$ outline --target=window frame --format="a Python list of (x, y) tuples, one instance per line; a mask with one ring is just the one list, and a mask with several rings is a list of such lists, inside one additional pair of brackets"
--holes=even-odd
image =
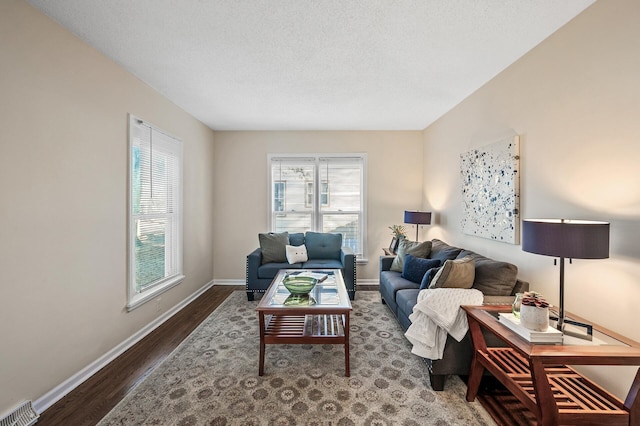
[[(127, 311), (133, 310), (182, 282), (185, 278), (183, 266), (183, 141), (152, 124), (129, 113), (128, 140), (128, 204), (127, 269)], [(135, 145), (134, 127), (147, 126), (151, 134), (150, 138), (151, 155), (153, 156), (154, 149), (152, 144), (153, 136), (159, 133), (172, 144), (171, 154), (175, 154), (177, 161), (176, 181), (173, 181), (172, 188), (176, 190), (175, 199), (175, 211), (138, 213), (134, 213), (134, 157), (133, 153)], [(149, 220), (156, 218), (171, 221), (172, 236), (165, 236), (165, 253), (168, 239), (171, 252), (170, 260), (165, 254), (164, 262), (171, 262), (174, 266), (175, 272), (170, 275), (166, 276), (139, 290), (136, 281), (136, 256), (137, 220), (143, 218)]]
[[(338, 160), (352, 158), (357, 159), (362, 162), (360, 205), (359, 215), (360, 219), (359, 230), (361, 253), (357, 253), (357, 263), (367, 263), (367, 257), (367, 153), (324, 153), (304, 154), (272, 153), (267, 155), (268, 185), (268, 198), (270, 207), (267, 211), (269, 228), (274, 233), (276, 217), (281, 215), (274, 214), (273, 205), (273, 184), (279, 179), (273, 179), (272, 164), (279, 159), (286, 160), (293, 160), (300, 159), (301, 162), (312, 160), (314, 167), (314, 176), (312, 181), (314, 185), (313, 198), (313, 206), (309, 206), (307, 202), (307, 182), (305, 182), (304, 206), (312, 208), (312, 232), (322, 232), (323, 216), (333, 212), (321, 211), (328, 208), (330, 203), (330, 196), (329, 179), (320, 179), (320, 166), (323, 159), (334, 159)], [(322, 204), (321, 197), (326, 194), (327, 204)], [(316, 182), (320, 182), (320, 192), (316, 187)], [(326, 192), (320, 193), (326, 183)], [(279, 213), (287, 214), (286, 207), (285, 211)]]

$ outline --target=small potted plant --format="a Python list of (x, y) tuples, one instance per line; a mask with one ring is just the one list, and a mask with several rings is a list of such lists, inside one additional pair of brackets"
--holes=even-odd
[(390, 228), (393, 234), (393, 238), (389, 247), (389, 251), (392, 253), (396, 253), (400, 240), (406, 238), (405, 227), (401, 225), (393, 225), (388, 227)]
[(406, 229), (404, 226), (400, 225), (393, 225), (388, 227), (391, 229), (394, 236), (395, 237), (399, 240), (403, 238), (406, 238)]
[(534, 292), (525, 292), (521, 300), (520, 315), (521, 324), (528, 329), (536, 331), (546, 331), (549, 326), (549, 308), (550, 304), (544, 299), (540, 293)]

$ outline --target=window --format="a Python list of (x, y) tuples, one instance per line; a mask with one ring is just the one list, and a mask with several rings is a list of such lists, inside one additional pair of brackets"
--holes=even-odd
[(130, 115), (129, 126), (130, 156), (129, 185), (130, 196), (129, 209), (129, 277), (127, 309), (132, 310), (183, 280), (182, 251), (182, 142), (152, 125)]
[[(310, 207), (313, 205), (314, 197), (314, 181), (307, 181), (305, 191), (305, 207)], [(320, 206), (328, 206), (329, 201), (328, 190), (328, 181), (324, 181), (320, 183), (321, 187), (320, 198)]]
[(326, 181), (322, 181), (321, 184), (320, 198), (321, 206), (326, 207), (330, 206), (329, 205), (329, 183)]
[(285, 195), (286, 191), (285, 188), (286, 182), (282, 181), (275, 181), (274, 184), (274, 192), (273, 203), (274, 201), (273, 210), (275, 212), (285, 212)]
[(313, 205), (313, 196), (314, 190), (313, 192), (314, 182), (312, 181), (306, 181), (305, 184), (305, 207), (312, 207)]
[[(366, 223), (364, 190), (366, 155), (359, 154), (346, 156), (336, 155), (309, 156), (281, 155), (269, 157), (270, 168), (271, 208), (270, 220), (272, 231), (277, 232), (287, 231), (291, 233), (311, 231), (339, 233), (343, 235), (343, 244), (353, 249), (360, 259), (365, 258), (365, 235)], [(277, 200), (286, 199), (286, 205)]]

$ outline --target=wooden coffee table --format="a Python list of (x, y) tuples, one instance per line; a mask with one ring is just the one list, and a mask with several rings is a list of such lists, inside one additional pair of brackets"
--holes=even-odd
[(317, 284), (314, 289), (310, 292), (308, 300), (295, 300), (281, 282), (287, 274), (306, 272), (304, 269), (280, 270), (257, 307), (260, 331), (260, 348), (259, 371), (261, 377), (264, 373), (265, 344), (344, 344), (345, 362), (345, 376), (350, 376), (349, 352), (349, 321), (352, 308), (340, 269), (311, 270), (315, 273), (327, 274), (327, 279)]

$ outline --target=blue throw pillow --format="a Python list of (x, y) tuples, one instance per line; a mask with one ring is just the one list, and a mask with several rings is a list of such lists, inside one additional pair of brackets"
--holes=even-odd
[(430, 269), (439, 267), (441, 265), (441, 261), (437, 259), (427, 259), (416, 257), (410, 254), (406, 254), (405, 257), (401, 276), (406, 279), (416, 283), (420, 284), (426, 272)]
[(305, 235), (305, 243), (308, 254), (308, 258), (311, 260), (324, 259), (328, 259), (341, 260), (342, 234), (326, 233), (320, 233), (308, 231)]
[(420, 284), (420, 290), (424, 289), (428, 289), (433, 279), (441, 267), (440, 266), (429, 269), (426, 273), (425, 273)]
[(289, 236), (289, 244), (293, 246), (300, 246), (305, 244), (304, 233), (290, 233)]

